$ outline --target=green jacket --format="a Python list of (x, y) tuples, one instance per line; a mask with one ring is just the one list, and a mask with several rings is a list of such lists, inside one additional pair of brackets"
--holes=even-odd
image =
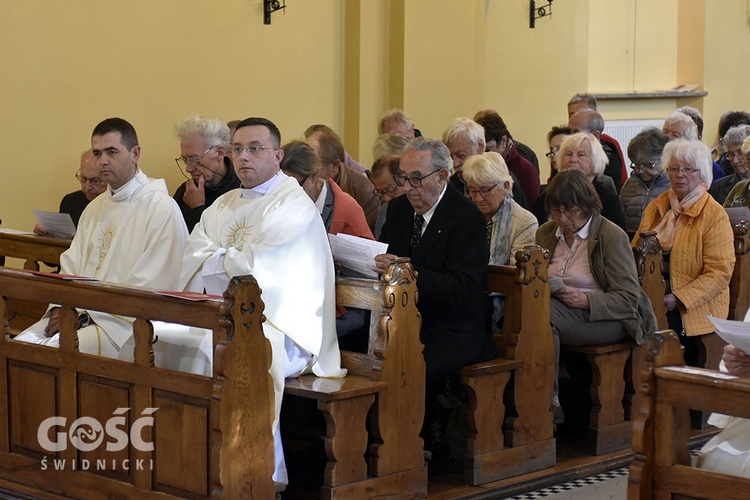
[[(590, 321), (619, 320), (628, 334), (639, 344), (646, 343), (657, 328), (655, 316), (649, 300), (639, 285), (635, 263), (628, 237), (623, 230), (597, 213), (592, 217), (588, 239), (588, 254), (592, 273), (602, 292), (586, 292), (590, 303)], [(539, 228), (536, 235), (536, 243), (550, 251), (551, 260), (557, 243), (555, 235), (558, 226), (552, 219)]]

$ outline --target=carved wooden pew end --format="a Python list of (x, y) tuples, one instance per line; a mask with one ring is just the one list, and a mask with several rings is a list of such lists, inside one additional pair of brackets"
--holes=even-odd
[[(365, 498), (380, 497), (423, 498), (427, 496), (427, 467), (424, 460), (423, 443), (419, 435), (424, 417), (425, 368), (419, 336), (421, 321), (416, 305), (417, 296), (416, 274), (407, 257), (395, 260), (380, 280), (341, 278), (337, 279), (336, 302), (339, 306), (369, 310), (371, 318), (368, 353), (342, 352), (342, 364), (349, 372), (344, 379), (321, 379), (308, 375), (287, 381), (284, 393), (316, 401), (318, 409), (325, 415), (326, 431), (324, 439), (327, 460), (321, 492), (321, 498)], [(369, 440), (365, 420), (369, 417), (371, 436)]]
[[(552, 391), (554, 356), (552, 334), (549, 322), (549, 286), (546, 281), (549, 252), (535, 245), (531, 245), (516, 253), (516, 266), (489, 266), (487, 291), (505, 294), (504, 333), (494, 337), (499, 347), (499, 357), (493, 360), (465, 367), (459, 373), (461, 382), (467, 389), (469, 400), (469, 432), (464, 460), (464, 479), (468, 484), (477, 485), (544, 469), (556, 465), (556, 443), (553, 436), (552, 417), (549, 409)], [(507, 388), (511, 405), (506, 411), (504, 399), (509, 379), (512, 385)]]

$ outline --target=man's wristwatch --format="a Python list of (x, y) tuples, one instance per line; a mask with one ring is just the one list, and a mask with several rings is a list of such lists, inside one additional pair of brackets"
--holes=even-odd
[(78, 315), (78, 325), (77, 329), (81, 329), (94, 323), (90, 316), (87, 312), (83, 312)]

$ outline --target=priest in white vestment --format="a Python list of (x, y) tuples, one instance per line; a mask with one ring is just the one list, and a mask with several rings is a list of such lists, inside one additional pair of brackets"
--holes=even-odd
[[(273, 356), (271, 372), (274, 380), (276, 403), (273, 431), (276, 442), (276, 468), (273, 479), (278, 483), (288, 483), (278, 429), (278, 423), (285, 378), (311, 372), (320, 377), (343, 377), (346, 371), (340, 368), (340, 356), (335, 327), (335, 277), (333, 261), (325, 229), (317, 209), (295, 179), (285, 175), (278, 167), (284, 152), (280, 148), (280, 135), (274, 123), (262, 118), (249, 118), (238, 124), (230, 147), (236, 172), (242, 183), (242, 187), (224, 194), (203, 212), (201, 219), (188, 238), (182, 271), (181, 283), (187, 290), (221, 294), (227, 287), (231, 277), (252, 274), (258, 282), (265, 307), (264, 333), (271, 343)], [(210, 353), (212, 338), (207, 334), (203, 351)]]
[[(61, 273), (97, 278), (101, 281), (157, 289), (177, 290), (187, 230), (178, 206), (169, 194), (164, 179), (150, 179), (137, 167), (140, 151), (135, 130), (128, 122), (119, 118), (110, 118), (97, 125), (92, 136), (92, 149), (103, 180), (109, 184), (107, 191), (91, 201), (81, 216), (76, 234), (69, 249), (61, 255)], [(133, 360), (132, 348), (126, 353), (122, 346), (132, 337), (132, 319), (97, 312), (80, 310), (79, 322), (82, 327), (78, 332), (80, 351), (110, 357), (124, 356)], [(44, 318), (17, 336), (15, 340), (42, 344), (55, 347), (59, 346), (58, 309), (53, 307), (45, 314)]]

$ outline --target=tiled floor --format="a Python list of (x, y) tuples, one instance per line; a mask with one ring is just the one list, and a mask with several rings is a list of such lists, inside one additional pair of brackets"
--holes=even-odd
[(628, 468), (622, 468), (550, 487), (510, 498), (516, 500), (532, 500), (542, 498), (552, 500), (574, 499), (579, 500), (626, 500), (627, 493)]

